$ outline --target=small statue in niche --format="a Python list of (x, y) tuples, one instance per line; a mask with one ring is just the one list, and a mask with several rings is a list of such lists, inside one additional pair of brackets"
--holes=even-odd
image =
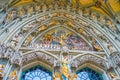
[(92, 14), (91, 12), (91, 17), (93, 21), (97, 23), (97, 19), (96, 14), (94, 11)]
[(57, 21), (51, 21), (49, 24), (49, 26), (53, 26), (57, 24)]
[(45, 3), (44, 5), (43, 3), (42, 8), (43, 13), (45, 13), (47, 11), (47, 7)]
[(7, 14), (6, 22), (8, 23), (14, 19), (14, 11), (13, 10), (11, 11)]
[(93, 46), (94, 50), (99, 51), (103, 50), (102, 49), (99, 45), (100, 44), (93, 43)]
[(75, 28), (74, 24), (73, 23), (69, 21), (68, 23), (67, 21), (67, 25), (71, 28)]
[(3, 76), (4, 65), (2, 64), (0, 64), (0, 77), (4, 77)]
[(95, 51), (101, 51), (102, 49), (100, 45), (95, 41), (94, 37), (91, 37), (93, 48)]
[(36, 14), (37, 13), (41, 10), (40, 9), (41, 7), (38, 3), (35, 7)]
[(76, 14), (76, 6), (74, 5), (73, 4), (72, 9), (73, 13)]
[(15, 63), (19, 65), (21, 64), (22, 54), (22, 52), (16, 52), (15, 57), (14, 55), (13, 63)]
[(39, 32), (43, 31), (47, 28), (46, 25), (42, 25), (38, 30)]
[(107, 46), (110, 51), (111, 52), (115, 52), (116, 51), (114, 47), (112, 46), (111, 42), (106, 43), (109, 44)]
[(52, 3), (49, 3), (48, 5), (50, 11), (51, 9), (52, 11), (53, 7)]
[(5, 58), (10, 59), (11, 59), (15, 51), (15, 50), (10, 47), (8, 47), (5, 54)]
[(31, 34), (29, 37), (27, 37), (24, 43), (25, 47), (26, 46), (29, 44), (33, 37), (32, 36)]
[(109, 72), (110, 77), (113, 79), (117, 77), (117, 75), (112, 72)]
[(55, 8), (56, 11), (58, 8), (58, 4), (56, 2), (54, 6)]
[(11, 39), (10, 46), (10, 47), (15, 48), (17, 46), (17, 42), (12, 40)]
[(69, 10), (70, 12), (70, 5), (68, 3), (66, 7), (68, 12)]
[(25, 13), (25, 12), (24, 8), (23, 8), (19, 10), (18, 13), (18, 17), (23, 18), (23, 17)]
[(9, 74), (8, 79), (9, 80), (18, 80), (17, 71), (16, 69), (14, 70)]
[(81, 8), (78, 8), (78, 15), (79, 13), (81, 17), (83, 15), (82, 10)]
[(107, 23), (106, 23), (109, 29), (110, 29), (114, 32), (118, 31), (117, 30), (116, 27), (112, 22), (111, 20), (107, 20)]
[(89, 10), (88, 9), (84, 9), (83, 11), (83, 15), (84, 17), (88, 17), (89, 15)]
[(79, 28), (78, 31), (79, 33), (86, 37), (87, 37), (87, 33), (81, 28)]
[(27, 11), (28, 17), (31, 16), (31, 15), (33, 11), (33, 6), (30, 6)]
[(19, 40), (19, 35), (17, 34), (15, 34), (12, 39), (10, 43), (10, 45), (13, 49), (14, 48), (16, 47)]
[(0, 59), (2, 56), (3, 58), (6, 51), (6, 47), (7, 48), (4, 44), (0, 44)]
[(102, 16), (100, 16), (99, 19), (100, 23), (104, 26), (105, 24), (105, 18)]

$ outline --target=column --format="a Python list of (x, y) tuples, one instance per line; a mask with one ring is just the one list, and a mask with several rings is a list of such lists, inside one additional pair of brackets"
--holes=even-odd
[(22, 73), (22, 65), (19, 70), (18, 76), (18, 80), (20, 80)]
[(9, 74), (13, 65), (10, 65), (10, 66), (6, 74), (3, 79), (3, 80), (7, 80)]

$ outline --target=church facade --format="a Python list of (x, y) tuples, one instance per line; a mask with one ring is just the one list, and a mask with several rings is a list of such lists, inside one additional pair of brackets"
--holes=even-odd
[(0, 80), (120, 80), (120, 0), (6, 0), (2, 1), (0, 0)]

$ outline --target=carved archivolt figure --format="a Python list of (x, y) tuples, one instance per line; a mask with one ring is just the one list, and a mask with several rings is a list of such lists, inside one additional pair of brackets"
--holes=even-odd
[(105, 24), (105, 18), (102, 16), (100, 16), (99, 19), (100, 23), (104, 26)]
[(110, 77), (113, 79), (117, 77), (114, 73), (110, 72), (109, 73)]
[(21, 18), (24, 16), (25, 12), (25, 10), (24, 9), (20, 9), (18, 12), (18, 17), (22, 17)]
[(91, 12), (91, 17), (94, 22), (97, 22), (97, 17), (95, 12), (93, 12), (92, 14)]
[(39, 4), (35, 6), (35, 10), (37, 14), (40, 10), (41, 6)]
[(18, 80), (17, 71), (16, 69), (10, 73), (8, 77), (8, 80)]
[(5, 58), (10, 59), (11, 59), (15, 51), (15, 50), (10, 47), (8, 47), (6, 53), (5, 54)]
[(20, 65), (22, 61), (22, 52), (16, 52), (15, 57), (14, 55), (13, 63)]
[(83, 12), (83, 16), (88, 17), (89, 15), (89, 10), (88, 9), (84, 9)]
[(113, 21), (108, 20), (106, 24), (107, 24), (108, 28), (112, 30), (114, 32), (116, 32), (117, 31), (116, 26), (111, 22)]
[(29, 44), (33, 37), (30, 35), (31, 36), (27, 37), (24, 43), (25, 47), (26, 46)]
[(2, 64), (0, 64), (0, 77), (4, 77), (3, 76), (4, 65)]
[(29, 17), (32, 13), (33, 11), (33, 6), (30, 6), (28, 9), (27, 13)]
[(56, 72), (57, 73), (53, 74), (53, 80), (63, 80), (61, 76), (61, 74)]
[(14, 11), (10, 11), (7, 16), (6, 21), (7, 23), (11, 22), (14, 18)]
[(46, 4), (43, 4), (42, 9), (43, 13), (45, 13), (47, 9), (47, 8)]
[(0, 44), (0, 58), (3, 57), (4, 57), (6, 50), (6, 46), (4, 44)]

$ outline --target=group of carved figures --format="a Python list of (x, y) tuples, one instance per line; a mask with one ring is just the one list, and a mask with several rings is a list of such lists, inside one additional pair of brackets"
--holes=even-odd
[[(17, 71), (15, 68), (13, 71), (9, 73), (8, 78), (8, 80), (18, 80)], [(4, 68), (5, 70), (5, 65), (4, 64), (0, 64), (0, 78), (3, 78), (5, 75)]]
[(5, 46), (7, 45), (1, 44), (0, 45), (0, 58), (6, 58), (7, 59), (12, 63), (20, 65), (22, 61), (22, 52), (15, 52), (17, 51), (10, 47)]
[[(5, 20), (4, 19), (5, 23), (9, 23), (9, 22), (14, 20), (15, 19), (20, 18), (21, 19), (27, 16), (28, 17), (32, 15), (37, 13), (41, 12), (45, 13), (48, 9), (50, 12), (51, 9), (55, 10), (59, 9), (59, 6), (61, 6), (57, 3), (53, 4), (55, 5), (52, 4), (38, 4), (34, 6), (32, 5), (26, 6), (26, 8), (19, 8), (19, 9), (15, 11), (16, 10), (12, 10), (9, 12), (8, 13)], [(76, 10), (74, 11), (80, 14), (80, 15), (88, 18), (89, 19), (95, 21), (93, 22), (100, 24), (103, 28), (105, 26), (112, 31), (115, 32), (117, 31), (117, 29), (115, 25), (110, 19), (103, 16), (104, 15), (99, 15), (99, 13), (95, 12), (92, 11), (92, 12), (88, 9), (83, 9), (79, 8), (77, 9), (73, 7), (68, 4), (68, 5), (65, 6), (64, 4), (65, 10), (66, 8), (69, 12), (70, 8), (72, 12), (73, 11)], [(55, 6), (55, 9), (54, 7)]]
[[(0, 59), (4, 59), (2, 58), (7, 59), (12, 63), (10, 64), (14, 64), (21, 65), (22, 59), (22, 53), (20, 52), (16, 53), (16, 51), (10, 47), (5, 46), (7, 45), (1, 44), (0, 45)], [(10, 73), (8, 77), (8, 80), (18, 80), (17, 73), (17, 69), (15, 69), (11, 72)], [(0, 78), (2, 78), (6, 75), (5, 68), (6, 64), (0, 64)]]

